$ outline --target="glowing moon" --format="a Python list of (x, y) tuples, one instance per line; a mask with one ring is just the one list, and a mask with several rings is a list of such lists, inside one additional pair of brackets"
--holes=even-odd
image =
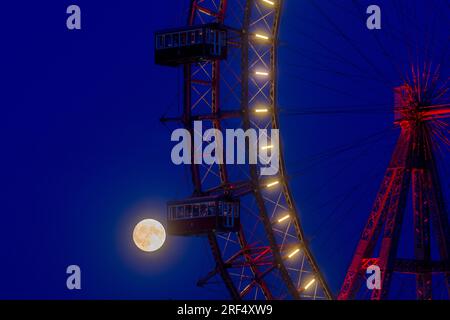
[(156, 220), (150, 219), (146, 219), (139, 222), (135, 227), (133, 233), (133, 239), (136, 246), (141, 250), (147, 252), (152, 252), (156, 251), (162, 247), (166, 239), (166, 233), (164, 228), (162, 224)]

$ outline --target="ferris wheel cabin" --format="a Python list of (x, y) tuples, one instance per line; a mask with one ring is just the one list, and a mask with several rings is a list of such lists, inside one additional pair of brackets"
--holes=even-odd
[(156, 32), (155, 37), (155, 63), (159, 65), (176, 67), (177, 66), (192, 63), (216, 60), (223, 60), (227, 58), (227, 30), (222, 24), (208, 24), (164, 31)]
[(169, 202), (167, 205), (167, 219), (168, 233), (172, 235), (185, 236), (191, 236), (202, 235), (210, 233), (226, 233), (239, 231), (240, 225), (240, 204), (239, 200), (215, 196), (211, 197), (191, 198), (186, 200)]

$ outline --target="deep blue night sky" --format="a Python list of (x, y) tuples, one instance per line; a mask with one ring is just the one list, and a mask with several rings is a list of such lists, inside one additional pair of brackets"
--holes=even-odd
[[(158, 122), (161, 115), (179, 92), (177, 70), (158, 67), (153, 64), (153, 34), (156, 30), (179, 25), (184, 22), (184, 1), (77, 1), (32, 1), (2, 4), (1, 30), (0, 161), (0, 298), (127, 299), (228, 298), (227, 292), (215, 293), (195, 287), (196, 280), (206, 272), (212, 261), (203, 239), (169, 238), (162, 250), (153, 255), (143, 254), (131, 242), (131, 233), (135, 223), (145, 216), (165, 221), (165, 201), (188, 196), (191, 191), (185, 169), (173, 166), (170, 160), (170, 131)], [(315, 108), (377, 108), (380, 113), (372, 114), (282, 116), (282, 133), (292, 185), (306, 233), (324, 273), (334, 291), (338, 289), (386, 168), (398, 131), (384, 129), (392, 128), (392, 88), (402, 82), (393, 65), (405, 72), (409, 64), (404, 43), (421, 43), (421, 39), (428, 39), (433, 60), (449, 61), (443, 53), (448, 41), (450, 7), (447, 0), (415, 1), (359, 1), (360, 8), (351, 1), (317, 1), (319, 9), (309, 1), (287, 0), (282, 20), (279, 71), (280, 107), (290, 111)], [(372, 33), (365, 28), (365, 8), (373, 2), (381, 5), (383, 12), (383, 30)], [(80, 5), (82, 12), (82, 31), (67, 31), (65, 24), (67, 6), (73, 3)], [(67, 291), (65, 268), (73, 263), (82, 268), (82, 291)], [(321, 162), (313, 161), (311, 157), (339, 146), (349, 145), (381, 132), (371, 140), (347, 152), (332, 155)], [(426, 21), (436, 21), (426, 31)], [(448, 77), (448, 64), (444, 71), (444, 77)]]

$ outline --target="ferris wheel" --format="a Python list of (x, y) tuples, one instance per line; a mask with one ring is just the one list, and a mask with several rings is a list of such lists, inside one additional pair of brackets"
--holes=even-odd
[[(279, 171), (276, 176), (268, 177), (260, 175), (260, 165), (232, 166), (224, 164), (193, 164), (190, 169), (194, 191), (191, 199), (169, 203), (169, 232), (193, 236), (206, 235), (215, 263), (207, 274), (198, 281), (199, 286), (213, 286), (220, 279), (233, 299), (330, 299), (332, 295), (308, 246), (289, 186), (281, 149)], [(281, 15), (282, 1), (254, 0), (192, 0), (186, 28), (164, 31), (156, 35), (159, 63), (170, 65), (183, 65), (184, 75), (184, 109), (178, 120), (194, 135), (193, 122), (201, 120), (204, 128), (213, 128), (223, 130), (233, 128), (278, 129), (277, 81), (278, 35)], [(218, 216), (226, 215), (224, 207), (235, 217), (232, 223), (217, 222)], [(205, 209), (212, 213), (196, 219)]]
[[(199, 286), (225, 288), (232, 299), (334, 299), (333, 295), (304, 234), (300, 217), (290, 186), (295, 175), (288, 174), (281, 144), (277, 176), (261, 175), (262, 164), (237, 165), (196, 163), (189, 165), (193, 192), (188, 199), (170, 202), (168, 206), (168, 226), (171, 234), (184, 236), (206, 236), (214, 262), (209, 271), (197, 281)], [(387, 111), (395, 114), (394, 129), (401, 129), (401, 134), (387, 170), (383, 167), (384, 178), (372, 209), (366, 207), (368, 220), (350, 264), (338, 298), (388, 298), (388, 289), (372, 293), (361, 289), (361, 281), (368, 266), (379, 264), (383, 272), (382, 283), (389, 287), (394, 273), (405, 273), (416, 277), (417, 298), (424, 299), (432, 298), (431, 280), (437, 273), (446, 288), (450, 287), (448, 218), (438, 172), (436, 137), (448, 147), (446, 120), (450, 114), (448, 100), (448, 80), (441, 84), (442, 76), (427, 63), (424, 68), (413, 64), (410, 73), (393, 81), (392, 91), (396, 98)], [(163, 121), (177, 121), (195, 137), (197, 133), (194, 123), (202, 120), (203, 128), (224, 131), (228, 129), (280, 129), (280, 114), (288, 113), (278, 106), (278, 63), (279, 31), (283, 0), (191, 0), (187, 24), (182, 28), (158, 32), (156, 36), (156, 60), (157, 64), (183, 67), (183, 108), (181, 114)], [(402, 259), (397, 256), (399, 236), (409, 188), (412, 188), (415, 233), (416, 259)], [(322, 27), (335, 33), (353, 49), (370, 68), (361, 78), (368, 77), (387, 86), (391, 84), (377, 67), (333, 20), (317, 6), (328, 25)], [(325, 53), (318, 51), (308, 57), (308, 51), (294, 51), (320, 67), (324, 60), (349, 65), (364, 74), (358, 63), (340, 55), (333, 47), (308, 36), (317, 46), (318, 50), (327, 49)], [(335, 115), (385, 113), (387, 109), (351, 107), (316, 109), (292, 110), (291, 115)], [(327, 161), (337, 154), (380, 142), (386, 131), (319, 154), (311, 159), (317, 162)], [(439, 243), (440, 258), (436, 262), (431, 258), (430, 217)], [(391, 31), (391, 40), (404, 41), (409, 49), (413, 40), (404, 33)], [(375, 37), (379, 50), (397, 67), (393, 54)], [(325, 72), (333, 72), (338, 76), (346, 75), (327, 66)], [(345, 5), (333, 2), (336, 8), (349, 11)], [(337, 210), (333, 209), (327, 217), (335, 218)], [(334, 90), (330, 86), (318, 83), (321, 88)], [(400, 14), (403, 20), (411, 18), (404, 12)], [(340, 228), (335, 224), (330, 235)], [(324, 203), (335, 203), (327, 198)], [(269, 139), (267, 148), (273, 147)], [(292, 65), (293, 69), (304, 66)]]

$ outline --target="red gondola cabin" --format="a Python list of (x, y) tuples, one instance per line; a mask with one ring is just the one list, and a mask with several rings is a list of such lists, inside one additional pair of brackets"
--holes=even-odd
[(193, 198), (182, 201), (175, 201), (167, 203), (168, 217), (168, 230), (169, 234), (183, 236), (191, 236), (208, 234), (212, 232), (217, 233), (225, 233), (238, 231), (240, 226), (240, 202), (237, 200), (216, 196), (214, 197), (209, 197)]
[(159, 65), (168, 66), (177, 66), (191, 63), (215, 60), (223, 60), (227, 58), (227, 30), (223, 25), (217, 24), (204, 24), (206, 25), (195, 26), (178, 29), (156, 32), (155, 37), (155, 63)]

